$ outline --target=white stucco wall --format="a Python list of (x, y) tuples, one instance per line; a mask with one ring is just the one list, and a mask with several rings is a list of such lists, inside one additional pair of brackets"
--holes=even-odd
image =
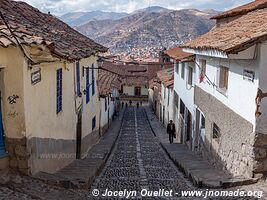
[[(169, 88), (163, 86), (165, 85), (161, 84), (161, 100), (162, 108), (161, 106), (162, 112), (162, 113), (164, 116), (164, 125), (166, 126), (168, 124), (169, 120), (173, 120), (174, 122), (174, 112), (173, 99), (174, 95), (173, 92), (173, 88), (169, 87)], [(164, 89), (166, 93), (165, 99), (164, 96)], [(165, 112), (163, 112), (163, 105), (165, 108)]]
[[(81, 105), (83, 114), (82, 117), (82, 137), (86, 136), (92, 132), (92, 118), (96, 115), (96, 130), (99, 126), (99, 104), (97, 87), (95, 84), (95, 95), (92, 97), (92, 89), (90, 86), (90, 102), (86, 105), (85, 95), (83, 94), (82, 98), (76, 96), (76, 76), (74, 79), (75, 69), (75, 63), (66, 64), (66, 68), (62, 62), (61, 63), (45, 64), (34, 66), (32, 70), (25, 68), (24, 73), (25, 77), (24, 81), (25, 99), (25, 106), (26, 132), (28, 138), (35, 137), (42, 138), (65, 139), (69, 139), (76, 140), (77, 108)], [(56, 69), (63, 68), (62, 101), (62, 111), (56, 115)], [(96, 57), (90, 56), (92, 57), (80, 60), (81, 88), (81, 93), (85, 88), (85, 77), (82, 76), (82, 66), (90, 65), (95, 62), (95, 67), (97, 67)], [(38, 69), (41, 69), (42, 81), (34, 85), (31, 84), (31, 73)], [(97, 70), (95, 70), (95, 80), (97, 80)], [(90, 72), (90, 84), (92, 80), (91, 77), (91, 69)]]
[[(187, 108), (191, 113), (193, 116), (194, 110), (194, 88), (196, 76), (195, 75), (195, 64), (191, 62), (192, 63), (185, 63), (185, 73), (184, 80), (181, 76), (182, 63), (179, 63), (179, 73), (176, 73), (174, 70), (174, 89), (179, 96), (180, 100), (181, 98)], [(187, 79), (189, 71), (188, 68), (189, 66), (193, 68), (193, 77), (192, 86), (188, 85), (187, 83)]]
[[(222, 65), (229, 68), (228, 89), (226, 95), (223, 94), (217, 91), (216, 87), (214, 87), (208, 82), (206, 77), (203, 83), (199, 83), (199, 78), (196, 79), (196, 85), (198, 86), (208, 93), (212, 95), (235, 112), (251, 123), (255, 126), (255, 99), (259, 82), (259, 69), (257, 60), (247, 60), (227, 59), (211, 57), (197, 55), (197, 61), (200, 65), (199, 59), (206, 59), (207, 64), (206, 69), (206, 74), (212, 82), (216, 85), (217, 73), (217, 66)], [(243, 79), (243, 69), (253, 70), (255, 72), (255, 76), (254, 83)], [(199, 69), (200, 68), (196, 67), (196, 75), (199, 76)]]
[[(130, 86), (124, 85), (123, 88), (123, 93), (130, 96), (135, 96), (135, 86)], [(144, 86), (142, 86), (141, 89), (141, 95), (147, 96), (148, 94), (148, 88), (147, 88)]]
[(28, 66), (19, 48), (13, 47), (8, 48), (0, 48), (0, 81), (1, 101), (2, 111), (3, 125), (5, 136), (9, 138), (20, 138), (25, 137), (26, 131), (25, 124), (24, 105), (25, 107), (24, 94), (24, 90), (23, 84), (24, 78), (23, 69)]

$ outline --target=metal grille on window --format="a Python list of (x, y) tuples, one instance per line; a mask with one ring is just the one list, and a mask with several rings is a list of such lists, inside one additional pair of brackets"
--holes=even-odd
[(218, 124), (213, 123), (213, 138), (215, 139), (219, 139), (220, 135), (220, 128), (216, 125)]
[(62, 69), (58, 69), (57, 72), (57, 94), (56, 92), (57, 97), (56, 107), (56, 111), (58, 114), (61, 110), (62, 112)]
[(96, 94), (95, 93), (95, 83), (94, 70), (94, 64), (92, 64), (92, 95)]
[(90, 99), (90, 89), (89, 74), (89, 68), (86, 68), (86, 103), (89, 103)]
[(77, 89), (76, 87), (77, 96), (80, 96), (81, 93), (80, 88), (80, 66), (78, 61), (76, 64), (76, 83)]
[(92, 129), (93, 131), (96, 127), (96, 116), (94, 116), (92, 120)]

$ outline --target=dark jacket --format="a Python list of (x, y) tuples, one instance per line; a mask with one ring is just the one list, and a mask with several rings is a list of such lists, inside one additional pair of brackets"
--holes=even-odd
[(175, 134), (176, 130), (175, 128), (175, 124), (173, 123), (171, 128), (171, 126), (170, 122), (167, 126), (167, 133), (170, 134)]

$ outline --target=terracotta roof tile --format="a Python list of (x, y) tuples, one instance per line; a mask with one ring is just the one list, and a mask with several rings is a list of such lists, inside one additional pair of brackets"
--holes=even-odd
[[(45, 14), (41, 12), (37, 9), (29, 5), (24, 2), (19, 2), (8, 0), (1, 0), (0, 10), (3, 15), (5, 20), (9, 25), (12, 31), (22, 45), (23, 44), (27, 45), (38, 44), (36, 45), (42, 44), (46, 45), (53, 54), (59, 57), (63, 58), (67, 60), (78, 60), (82, 58), (88, 57), (93, 54), (97, 52), (104, 52), (108, 50), (101, 45), (96, 43), (92, 40), (81, 34), (66, 24), (55, 17), (49, 14)], [(6, 26), (2, 18), (0, 18), (0, 46), (7, 47), (11, 45), (17, 45), (15, 39)]]
[(247, 14), (247, 13), (258, 9), (262, 9), (267, 7), (267, 0), (256, 0), (254, 1), (249, 3), (235, 8), (225, 12), (221, 13), (220, 14), (213, 17), (210, 19), (220, 19), (230, 17), (234, 17), (234, 16)]
[(181, 47), (186, 48), (204, 50), (217, 50), (222, 51), (228, 54), (235, 53), (242, 51), (250, 47), (259, 42), (267, 39), (267, 8), (251, 12), (225, 25), (221, 27), (216, 28), (205, 34), (193, 40), (188, 42)]
[(157, 73), (157, 75), (159, 79), (163, 84), (166, 87), (172, 87), (174, 83), (174, 70), (173, 68), (169, 68), (169, 69), (162, 70)]
[(183, 48), (177, 47), (175, 48), (174, 48), (164, 51), (165, 55), (166, 54), (170, 57), (178, 61), (181, 61), (191, 57), (195, 55), (193, 54), (184, 52), (182, 49)]

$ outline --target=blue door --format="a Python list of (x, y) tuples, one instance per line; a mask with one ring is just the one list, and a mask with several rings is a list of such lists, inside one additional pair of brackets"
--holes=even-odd
[(6, 155), (5, 147), (4, 142), (4, 133), (2, 121), (2, 115), (1, 102), (0, 105), (0, 158)]

